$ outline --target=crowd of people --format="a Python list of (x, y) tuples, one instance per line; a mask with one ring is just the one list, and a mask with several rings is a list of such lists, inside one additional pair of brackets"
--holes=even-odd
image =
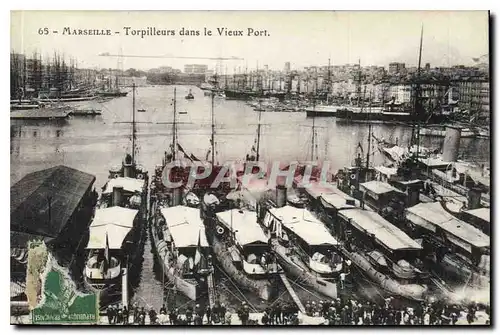
[[(315, 324), (334, 325), (455, 325), (463, 313), (465, 313), (467, 322), (472, 325), (477, 319), (476, 315), (479, 305), (472, 303), (466, 306), (450, 305), (440, 301), (416, 304), (412, 307), (401, 308), (397, 307), (393, 298), (386, 299), (384, 304), (378, 305), (367, 301), (363, 302), (355, 300), (339, 298), (331, 301), (308, 301), (304, 304), (306, 315), (312, 318), (320, 319), (323, 321)], [(122, 308), (117, 305), (108, 307), (106, 314), (109, 324), (124, 324), (145, 325), (148, 318), (147, 324), (160, 325), (230, 325), (233, 315), (224, 304), (217, 302), (212, 308), (209, 306), (203, 307), (198, 304), (184, 308), (173, 308), (168, 310), (164, 304), (158, 312), (153, 309), (147, 310), (136, 303), (128, 310), (126, 306)], [(264, 310), (257, 319), (252, 319), (249, 305), (243, 302), (235, 312), (242, 325), (298, 325), (304, 323), (299, 318), (299, 309), (295, 304), (284, 302), (275, 302)], [(485, 308), (488, 318), (485, 324), (489, 324), (489, 308)]]
[(373, 304), (368, 301), (363, 302), (351, 299), (344, 301), (340, 298), (330, 301), (307, 301), (305, 305), (306, 315), (313, 316), (323, 317), (328, 325), (456, 325), (463, 311), (466, 313), (467, 323), (472, 324), (476, 319), (476, 313), (478, 309), (478, 305), (474, 303), (464, 306), (446, 304), (442, 301), (416, 303), (413, 307), (407, 307), (403, 308), (396, 306), (394, 298), (390, 298), (385, 299), (385, 303), (381, 305)]
[[(147, 310), (143, 307), (139, 307), (135, 302), (130, 309), (116, 305), (109, 305), (106, 311), (106, 315), (109, 324), (124, 324), (145, 325), (148, 319), (148, 324), (161, 325), (192, 325), (215, 324), (226, 324), (230, 323), (231, 315), (227, 310), (225, 305), (217, 302), (212, 309), (210, 306), (202, 307), (198, 304), (184, 308), (171, 308), (169, 311), (164, 304), (158, 312), (154, 309)], [(242, 313), (242, 317), (245, 318), (244, 313)]]

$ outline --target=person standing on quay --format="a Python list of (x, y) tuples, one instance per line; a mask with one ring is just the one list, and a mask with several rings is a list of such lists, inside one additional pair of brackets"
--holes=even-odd
[(123, 310), (123, 324), (126, 325), (129, 323), (129, 312), (126, 305), (125, 307), (124, 305)]

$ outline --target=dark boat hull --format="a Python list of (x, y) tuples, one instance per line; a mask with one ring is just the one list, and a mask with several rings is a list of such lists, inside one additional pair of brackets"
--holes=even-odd
[(102, 97), (124, 97), (128, 95), (128, 92), (99, 92), (98, 95)]
[(208, 236), (210, 240), (210, 244), (212, 245), (215, 256), (225, 272), (233, 279), (240, 288), (254, 293), (264, 300), (269, 300), (273, 298), (277, 292), (274, 286), (268, 279), (258, 279), (250, 278), (247, 276), (233, 264), (232, 258), (227, 248), (219, 239), (209, 232)]
[(224, 92), (227, 99), (244, 100), (249, 100), (255, 98), (273, 98), (271, 97), (277, 98), (281, 101), (285, 99), (286, 95), (286, 93), (282, 92), (263, 92), (243, 91), (225, 90)]
[(427, 124), (440, 124), (449, 121), (449, 116), (441, 114), (417, 116), (413, 114), (401, 112), (401, 113), (378, 112), (374, 113), (360, 112), (354, 112), (348, 109), (339, 109), (336, 113), (337, 122), (370, 122), (377, 121), (389, 123), (389, 122), (402, 123), (423, 122)]
[(296, 280), (300, 279), (301, 284), (323, 295), (332, 299), (337, 299), (337, 284), (323, 279), (316, 276), (311, 272), (305, 269), (292, 260), (291, 256), (287, 255), (287, 249), (276, 242), (272, 242), (272, 249), (277, 257), (279, 263), (284, 270), (286, 274)]
[(161, 242), (155, 232), (154, 227), (151, 227), (150, 232), (153, 252), (154, 252), (157, 260), (162, 269), (163, 274), (167, 277), (168, 281), (174, 284), (175, 288), (187, 297), (193, 301), (197, 301), (200, 297), (204, 296), (207, 291), (207, 281), (205, 277), (201, 277), (197, 280), (189, 278), (184, 278), (180, 273), (179, 269), (171, 266), (166, 258), (166, 244)]

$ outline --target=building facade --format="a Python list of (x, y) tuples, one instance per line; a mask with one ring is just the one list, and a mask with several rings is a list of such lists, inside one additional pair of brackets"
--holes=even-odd
[(393, 62), (389, 64), (389, 74), (391, 74), (402, 73), (405, 69), (405, 63)]
[(208, 66), (204, 64), (188, 64), (184, 65), (184, 73), (187, 74), (200, 74), (204, 75), (207, 71), (208, 70)]
[(129, 87), (133, 85), (134, 84), (137, 86), (146, 86), (147, 84), (147, 77), (133, 77), (119, 76), (118, 79), (118, 85), (124, 87)]

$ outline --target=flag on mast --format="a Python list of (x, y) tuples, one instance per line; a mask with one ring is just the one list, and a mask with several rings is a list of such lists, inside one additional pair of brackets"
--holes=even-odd
[(104, 275), (108, 272), (110, 262), (109, 249), (109, 243), (108, 234), (106, 231), (106, 241), (104, 253), (104, 259), (102, 267), (103, 276)]
[(200, 252), (201, 246), (201, 230), (199, 231), (199, 235), (198, 242), (196, 252), (194, 260), (194, 264), (195, 266), (199, 264), (201, 260), (201, 250)]

